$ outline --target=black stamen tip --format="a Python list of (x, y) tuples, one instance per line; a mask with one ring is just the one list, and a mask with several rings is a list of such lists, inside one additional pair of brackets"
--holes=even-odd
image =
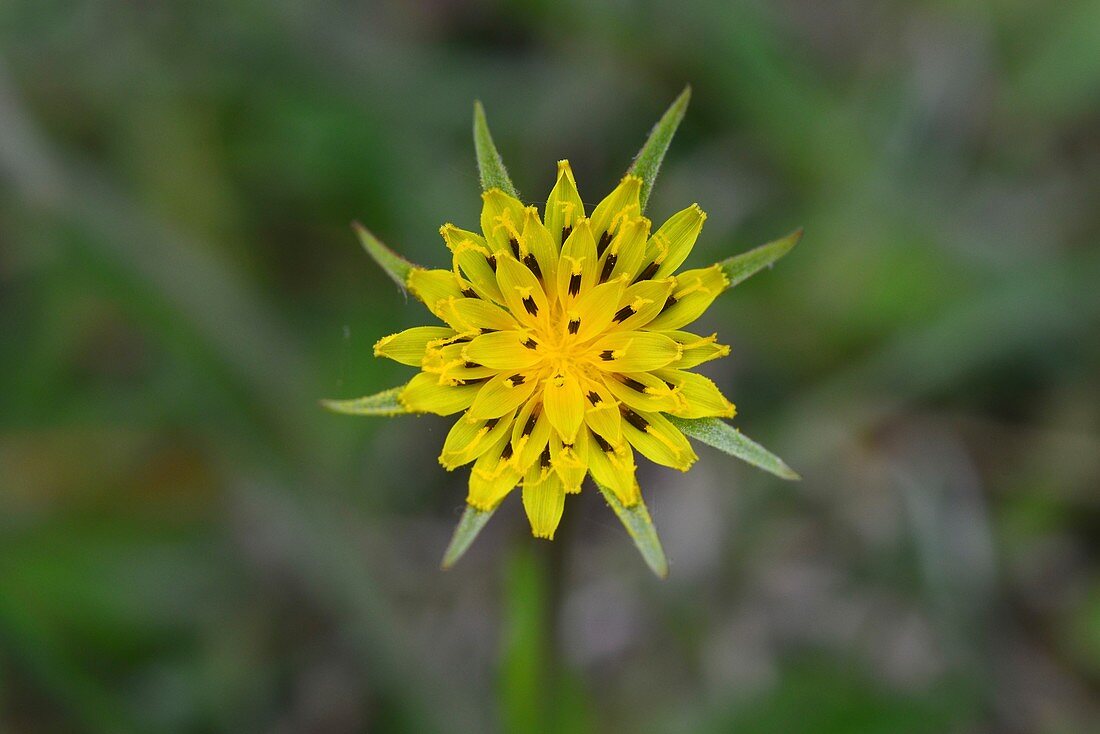
[(543, 451), (540, 457), (540, 464), (541, 468), (549, 468), (551, 464), (551, 456), (550, 451), (548, 445)]
[(580, 319), (573, 319), (568, 322), (568, 330), (570, 334), (575, 334), (578, 332), (580, 324)]
[(590, 403), (595, 406), (601, 402), (601, 398), (599, 394), (593, 391), (591, 391), (586, 395)]
[(634, 427), (640, 431), (645, 432), (649, 424), (644, 418), (632, 410), (623, 406), (621, 409), (622, 416)]
[(571, 233), (573, 228), (570, 226), (563, 226), (561, 233), (561, 239), (563, 243), (567, 240)]
[(610, 361), (614, 359), (613, 350), (605, 350), (600, 353), (600, 359), (604, 361)]
[(673, 295), (669, 295), (662, 309), (661, 313), (662, 313), (677, 303), (677, 299)]
[(623, 375), (619, 375), (619, 380), (628, 387), (640, 393), (644, 393), (646, 386), (645, 384)]
[(528, 296), (523, 298), (522, 302), (526, 311), (532, 316), (536, 316), (538, 312), (538, 308), (532, 296)]
[(537, 279), (542, 280), (542, 276), (541, 269), (536, 258), (533, 254), (529, 253), (523, 259), (524, 263)]
[(538, 344), (534, 339), (528, 338), (526, 341), (522, 342), (522, 345), (527, 348), (533, 350), (537, 349)]
[(522, 431), (521, 436), (527, 436), (531, 434), (537, 421), (537, 414), (532, 413), (526, 423)]
[(464, 362), (464, 367), (468, 369), (474, 369), (483, 366), (475, 362), (469, 361)]
[(512, 249), (514, 255), (517, 260), (520, 256), (519, 244), (516, 238), (512, 237), (513, 238), (509, 238), (509, 243)]
[(498, 423), (500, 419), (498, 418), (494, 418), (487, 420), (484, 427), (491, 431)]
[(614, 269), (617, 259), (617, 255), (613, 254), (609, 254), (605, 260), (603, 268), (600, 277), (599, 282), (602, 283), (606, 282), (609, 278)]
[(525, 376), (521, 374), (517, 374), (507, 378), (507, 381), (514, 387), (524, 384), (525, 380)]
[(579, 292), (581, 283), (581, 273), (575, 273), (571, 275), (568, 287), (569, 294), (576, 297)]
[(506, 444), (502, 451), (501, 456), (502, 459), (507, 461), (512, 457), (513, 453), (513, 448), (510, 443)]
[(595, 441), (602, 451), (606, 453), (611, 453), (613, 449), (611, 445), (603, 438), (597, 433), (593, 432), (593, 437)]
[(613, 235), (608, 231), (603, 233), (600, 238), (597, 245), (597, 252), (598, 256), (602, 256), (604, 252), (610, 244)]
[(477, 298), (478, 296), (476, 292), (471, 288), (465, 288), (461, 290), (462, 295), (467, 298)]
[(628, 305), (619, 310), (615, 315), (613, 320), (617, 323), (624, 321), (635, 314), (636, 312), (632, 306)]
[(640, 274), (634, 279), (634, 283), (652, 278), (660, 266), (657, 262), (652, 262), (644, 268)]
[(493, 272), (496, 272), (497, 266), (497, 261), (495, 255), (488, 255), (487, 260)]

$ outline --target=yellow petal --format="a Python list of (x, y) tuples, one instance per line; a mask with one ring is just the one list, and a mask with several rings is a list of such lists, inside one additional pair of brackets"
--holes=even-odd
[(484, 331), (493, 331), (514, 330), (520, 326), (507, 311), (487, 301), (474, 298), (449, 298), (440, 303), (440, 317), (462, 334), (472, 335)]
[(639, 273), (642, 266), (651, 221), (644, 217), (637, 217), (624, 222), (600, 258), (598, 280), (604, 282), (617, 277), (626, 277), (628, 282), (632, 282)]
[(573, 175), (567, 160), (560, 160), (558, 164), (558, 175), (556, 183), (546, 203), (544, 221), (556, 249), (560, 249), (562, 242), (567, 238), (569, 233), (585, 216), (584, 206), (578, 193)]
[(619, 442), (621, 435), (621, 415), (618, 406), (618, 402), (606, 386), (603, 380), (588, 380), (583, 386), (585, 394), (585, 423), (590, 430), (600, 435), (607, 441), (613, 443)]
[(557, 291), (559, 299), (566, 303), (570, 303), (580, 295), (593, 287), (596, 283), (598, 260), (595, 241), (589, 220), (585, 219), (578, 222), (574, 227), (572, 232), (563, 244), (557, 271)]
[(585, 408), (585, 398), (578, 380), (570, 374), (553, 376), (546, 381), (543, 398), (544, 408), (550, 423), (557, 432), (563, 442), (570, 443), (574, 441), (578, 430), (584, 420)]
[(647, 262), (657, 263), (657, 268), (651, 277), (662, 278), (673, 274), (689, 255), (706, 219), (706, 215), (696, 203), (673, 215), (652, 235), (647, 246)]
[(676, 409), (663, 411), (685, 418), (722, 417), (729, 418), (735, 416), (735, 406), (723, 396), (715, 383), (702, 375), (680, 370), (667, 369), (658, 371), (654, 374), (660, 379), (675, 386), (676, 391), (682, 399)]
[(509, 330), (488, 333), (476, 337), (463, 347), (462, 354), (466, 361), (497, 370), (508, 370), (521, 371), (538, 363), (542, 358), (536, 347), (536, 343), (527, 331)]
[(448, 384), (441, 384), (439, 376), (434, 374), (422, 372), (412, 378), (399, 395), (399, 400), (410, 412), (424, 412), (442, 415), (449, 415), (470, 407), (482, 385), (455, 386)]
[(517, 258), (524, 217), (524, 208), (521, 202), (498, 189), (491, 189), (483, 193), (483, 206), (481, 216), (481, 228), (491, 251), (497, 256), (501, 252), (510, 252)]
[(469, 406), (469, 413), (471, 417), (487, 419), (502, 416), (518, 407), (531, 396), (536, 386), (535, 381), (520, 373), (511, 374), (501, 373), (491, 379), (482, 386)]
[(422, 326), (411, 328), (401, 332), (384, 337), (374, 344), (374, 356), (379, 357), (385, 357), (406, 365), (415, 366), (420, 366), (429, 343), (448, 339), (456, 335), (453, 329), (445, 327)]
[(642, 454), (655, 463), (686, 471), (697, 458), (685, 436), (660, 413), (647, 413), (623, 408), (623, 433), (627, 440)]
[(567, 323), (567, 331), (574, 336), (575, 342), (583, 342), (604, 332), (612, 322), (626, 286), (625, 280), (620, 278), (597, 286), (585, 292), (569, 307), (564, 310), (564, 317)]
[(605, 381), (608, 388), (615, 398), (636, 411), (669, 412), (681, 407), (683, 401), (668, 384), (652, 374), (645, 372), (627, 374), (617, 373), (610, 374)]
[(464, 298), (460, 282), (453, 272), (448, 270), (432, 270), (416, 268), (410, 272), (406, 282), (413, 295), (423, 302), (432, 313), (450, 324), (443, 312), (446, 304), (449, 300)]
[(551, 462), (554, 469), (561, 479), (566, 493), (574, 494), (580, 492), (582, 484), (588, 470), (588, 429), (577, 431), (576, 440), (571, 444), (563, 443), (557, 435), (552, 435), (550, 440)]
[(511, 424), (515, 413), (510, 413), (498, 419), (483, 420), (471, 418), (467, 415), (460, 417), (449, 431), (439, 458), (440, 463), (449, 471), (478, 458), (498, 443), (502, 434), (511, 432)]
[(557, 286), (556, 280), (559, 252), (559, 245), (553, 238), (550, 231), (545, 227), (539, 218), (536, 207), (528, 207), (525, 211), (525, 216), (521, 243), (524, 248), (522, 260), (542, 284), (548, 299), (552, 303), (556, 300)]
[(664, 331), (677, 329), (694, 321), (706, 310), (717, 296), (725, 289), (729, 281), (718, 264), (710, 267), (683, 272), (675, 277), (676, 285), (662, 312), (646, 326), (646, 329)]
[(624, 506), (632, 506), (640, 500), (640, 494), (635, 477), (636, 468), (630, 446), (624, 439), (612, 444), (596, 434), (589, 432), (589, 442), (588, 461), (590, 472), (596, 481), (612, 490)]
[(497, 282), (506, 304), (517, 320), (534, 327), (549, 318), (549, 305), (542, 285), (529, 268), (507, 253), (502, 253), (497, 259)]
[(661, 368), (676, 360), (680, 355), (682, 347), (669, 337), (656, 333), (635, 331), (611, 333), (596, 341), (593, 346), (594, 364), (603, 370), (618, 372), (643, 372)]
[(524, 478), (522, 494), (523, 503), (534, 537), (552, 539), (559, 524), (563, 512), (565, 493), (561, 480), (548, 463), (544, 466), (537, 462), (529, 468)]
[(456, 265), (479, 296), (503, 303), (496, 281), (495, 273), (489, 259), (492, 253), (484, 238), (475, 233), (460, 229), (451, 224), (446, 224), (439, 231), (451, 251)]
[(717, 358), (728, 356), (730, 352), (730, 346), (717, 343), (717, 334), (713, 334), (707, 337), (702, 337), (685, 331), (666, 331), (661, 332), (683, 345), (683, 356), (672, 365), (679, 369), (687, 369)]
[(511, 437), (512, 461), (518, 471), (523, 472), (538, 459), (547, 448), (549, 439), (552, 433), (552, 427), (541, 404), (536, 400), (530, 400), (520, 411), (513, 425)]
[(625, 290), (620, 303), (616, 307), (612, 330), (632, 330), (643, 328), (661, 312), (673, 288), (674, 283), (672, 279), (640, 281)]
[(482, 511), (488, 511), (494, 509), (518, 483), (522, 476), (514, 467), (507, 453), (511, 449), (507, 434), (503, 434), (491, 449), (478, 458), (471, 470), (469, 482), (468, 504)]
[(591, 217), (592, 231), (598, 242), (598, 254), (602, 254), (610, 243), (612, 237), (624, 222), (640, 216), (640, 190), (642, 182), (638, 176), (627, 175), (619, 184), (595, 209)]

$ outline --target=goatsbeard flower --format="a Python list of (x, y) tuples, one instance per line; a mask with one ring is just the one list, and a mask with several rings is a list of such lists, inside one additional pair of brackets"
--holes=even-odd
[[(533, 535), (552, 540), (561, 519), (567, 495), (578, 493), (588, 475), (621, 513), (640, 512), (643, 525), (649, 522), (636, 478), (637, 456), (685, 472), (698, 459), (681, 428), (735, 415), (735, 408), (714, 382), (691, 369), (730, 353), (714, 334), (697, 334), (687, 329), (741, 273), (727, 262), (681, 271), (707, 218), (696, 203), (676, 213), (657, 228), (642, 212), (654, 173), (637, 164), (596, 207), (586, 208), (567, 160), (558, 162), (557, 179), (544, 207), (526, 206), (517, 198), (485, 129), (478, 143), (483, 176), (486, 185), (478, 232), (447, 224), (439, 230), (452, 258), (450, 269), (424, 269), (399, 260), (363, 231), (369, 251), (398, 265), (401, 281), (442, 324), (416, 327), (379, 339), (373, 353), (419, 369), (406, 386), (393, 392), (392, 412), (458, 415), (443, 444), (439, 461), (448, 471), (471, 464), (467, 502), (472, 512), (485, 518), (518, 486)], [(752, 265), (757, 270), (776, 256)]]

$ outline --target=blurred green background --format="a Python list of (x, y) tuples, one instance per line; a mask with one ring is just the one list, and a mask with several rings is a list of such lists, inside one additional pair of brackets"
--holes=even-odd
[[(92, 2), (7, 0), (0, 4), (0, 724), (2, 732), (972, 732), (1100, 731), (1100, 2), (606, 2)], [(707, 448), (689, 475), (643, 466), (642, 485), (673, 569), (665, 583), (652, 577), (612, 513), (592, 490), (570, 500), (560, 588), (540, 575), (547, 545), (530, 539), (518, 498), (511, 497), (457, 568), (442, 574), (437, 565), (463, 503), (465, 472), (444, 473), (434, 461), (449, 422), (438, 418), (355, 419), (323, 413), (316, 399), (364, 395), (404, 382), (412, 370), (371, 357), (376, 338), (426, 319), (361, 251), (348, 225), (357, 218), (417, 263), (446, 265), (439, 225), (476, 226), (480, 202), (470, 131), (472, 100), (483, 99), (499, 146), (525, 199), (544, 200), (560, 157), (571, 159), (585, 200), (595, 202), (616, 183), (653, 122), (688, 81), (696, 93), (650, 201), (658, 220), (696, 200), (711, 216), (689, 265), (702, 266), (805, 225), (807, 236), (788, 258), (724, 296), (703, 320), (734, 352), (705, 370), (740, 407), (736, 425), (789, 461), (806, 479), (791, 486)]]

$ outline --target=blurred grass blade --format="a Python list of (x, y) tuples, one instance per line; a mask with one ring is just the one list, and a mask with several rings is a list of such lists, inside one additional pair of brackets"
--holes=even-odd
[(625, 507), (619, 500), (613, 491), (597, 482), (597, 486), (628, 532), (650, 569), (660, 578), (666, 578), (668, 574), (668, 565), (664, 552), (648, 511), (642, 499), (632, 507)]
[(441, 566), (445, 570), (450, 568), (463, 556), (496, 510), (482, 511), (467, 505), (442, 559)]
[(339, 400), (335, 399), (324, 399), (320, 401), (323, 407), (335, 413), (354, 415), (377, 416), (392, 416), (410, 412), (400, 403), (398, 396), (405, 386), (400, 386), (372, 395), (354, 399)]
[(691, 94), (691, 88), (688, 84), (652, 129), (647, 140), (638, 153), (627, 173), (638, 176), (642, 179), (640, 194), (641, 209), (644, 211), (660, 166), (675, 133), (686, 111)]
[(790, 251), (801, 239), (804, 230), (799, 228), (787, 236), (760, 246), (738, 255), (726, 259), (718, 263), (729, 280), (727, 288), (731, 288), (750, 277), (762, 269), (771, 265)]
[(368, 230), (356, 221), (353, 226), (363, 246), (367, 252), (375, 261), (403, 290), (406, 286), (407, 279), (411, 270), (418, 267), (397, 254), (384, 244)]
[(687, 419), (666, 415), (670, 422), (685, 434), (779, 477), (788, 480), (801, 480), (800, 476), (789, 467), (784, 461), (744, 435), (737, 429), (725, 422), (716, 418)]
[(502, 160), (491, 136), (482, 104), (477, 100), (474, 107), (474, 140), (480, 180), (483, 191), (497, 188), (518, 199), (519, 195), (512, 183)]

